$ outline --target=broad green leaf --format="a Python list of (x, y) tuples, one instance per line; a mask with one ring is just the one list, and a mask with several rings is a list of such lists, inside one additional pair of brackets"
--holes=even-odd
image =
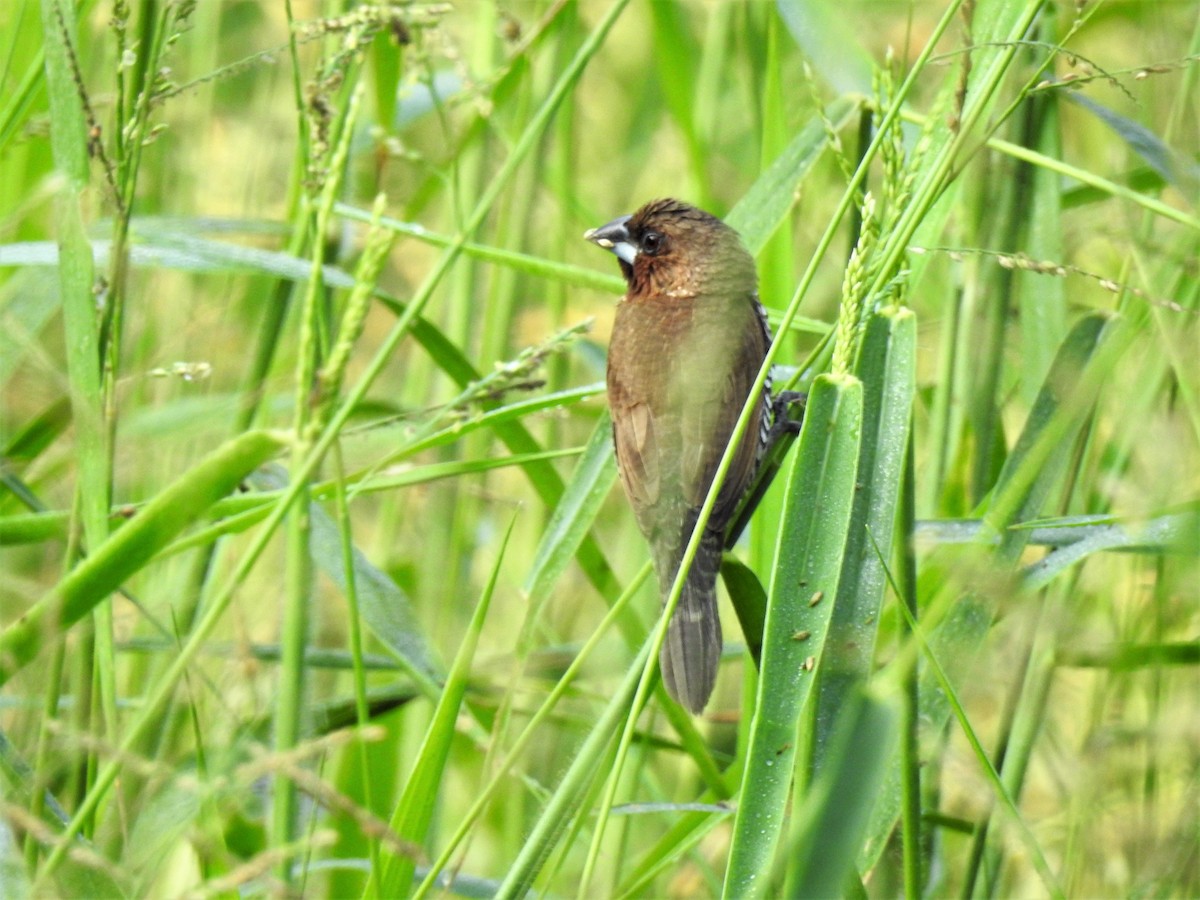
[(897, 745), (899, 717), (894, 705), (858, 687), (846, 695), (830, 739), (827, 757), (797, 810), (787, 853), (780, 857), (787, 862), (786, 897), (844, 897), (848, 879), (857, 877), (853, 867), (869, 818), (871, 806)]
[(771, 892), (769, 874), (783, 834), (788, 797), (796, 765), (799, 715), (812, 689), (817, 661), (822, 655), (843, 562), (846, 536), (855, 490), (862, 421), (862, 385), (850, 376), (822, 375), (815, 379), (789, 475), (785, 515), (779, 534), (770, 586), (761, 668), (748, 752), (723, 895), (733, 897), (765, 896)]
[(886, 568), (890, 558), (916, 385), (917, 325), (915, 315), (908, 309), (888, 309), (869, 320), (856, 371), (863, 386), (863, 425), (856, 488), (844, 559), (817, 688), (813, 770), (818, 773), (825, 762), (837, 716), (857, 682), (865, 682), (870, 676), (881, 609), (888, 580)]

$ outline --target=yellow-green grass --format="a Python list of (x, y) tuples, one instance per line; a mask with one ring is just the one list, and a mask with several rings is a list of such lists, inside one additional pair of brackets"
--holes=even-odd
[[(1200, 646), (1200, 203), (1200, 0), (818, 2), (216, 3), (13, 0), (0, 6), (0, 598), (0, 879), (18, 895), (394, 895), (547, 893), (557, 896), (935, 895), (1188, 896), (1198, 893)], [(652, 668), (662, 636), (645, 546), (618, 490), (603, 399), (604, 347), (622, 280), (582, 231), (666, 194), (724, 215), (759, 259), (760, 290), (777, 330), (775, 383), (810, 391), (808, 420), (725, 570), (726, 658), (710, 708), (694, 719), (667, 698)]]

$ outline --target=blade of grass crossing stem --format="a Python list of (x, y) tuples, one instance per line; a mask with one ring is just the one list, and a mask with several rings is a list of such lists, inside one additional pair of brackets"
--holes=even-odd
[(611, 743), (619, 733), (649, 657), (652, 640), (648, 640), (628, 667), (622, 681), (543, 810), (495, 896), (496, 900), (508, 900), (524, 896), (532, 889), (534, 881), (557, 844), (594, 780), (604, 774), (599, 763), (606, 757)]
[(223, 444), (151, 500), (133, 519), (114, 533), (13, 624), (0, 633), (0, 686), (35, 656), (51, 635), (64, 632), (123, 582), (146, 565), (160, 549), (207, 510), (214, 502), (232, 492), (244, 477), (280, 450), (284, 443), (278, 435), (255, 430)]
[(605, 411), (600, 417), (573, 475), (542, 534), (532, 565), (523, 585), (532, 611), (530, 618), (536, 620), (538, 607), (547, 599), (562, 573), (575, 558), (577, 549), (588, 533), (603, 502), (610, 492), (617, 475), (615, 455), (612, 451), (610, 419)]
[(487, 781), (480, 786), (471, 807), (464, 815), (454, 832), (445, 842), (438, 855), (431, 863), (423, 881), (413, 893), (414, 900), (420, 900), (433, 889), (435, 881), (450, 862), (450, 858), (482, 814), (496, 792), (507, 779), (509, 772), (522, 757), (523, 752), (565, 694), (619, 615), (622, 608), (630, 602), (650, 574), (651, 567), (648, 561), (632, 580), (602, 621), (585, 643), (539, 708), (534, 712), (517, 738), (506, 748), (504, 757), (490, 768)]
[(821, 375), (814, 381), (788, 482), (787, 499), (770, 586), (761, 671), (745, 771), (724, 887), (726, 897), (756, 896), (766, 894), (773, 858), (780, 842), (794, 767), (800, 713), (813, 685), (815, 659), (821, 654), (841, 570), (856, 481), (862, 417), (862, 383), (847, 375)]
[(790, 897), (835, 897), (847, 894), (847, 880), (853, 876), (855, 859), (870, 817), (872, 803), (897, 744), (899, 717), (894, 705), (868, 691), (856, 689), (846, 697), (830, 739), (827, 762), (813, 782), (797, 812), (786, 852), (779, 860), (789, 862), (784, 895)]
[(815, 697), (816, 711), (812, 773), (817, 774), (826, 758), (838, 714), (857, 682), (865, 682), (870, 674), (881, 606), (887, 585), (886, 558), (880, 558), (879, 550), (889, 553), (904, 467), (915, 387), (916, 353), (916, 317), (909, 309), (886, 309), (870, 319), (859, 356), (858, 376), (863, 385), (863, 428), (854, 501), (845, 554)]
[[(424, 841), (435, 808), (445, 766), (456, 731), (456, 727), (478, 641), (495, 588), (509, 538), (516, 520), (514, 516), (501, 543), (495, 564), (452, 666), (425, 738), (416, 759), (415, 768), (405, 787), (391, 820), (392, 829), (403, 838), (419, 845)], [(411, 888), (416, 861), (406, 855), (391, 856), (383, 871), (368, 883), (366, 895), (393, 896), (407, 895)]]
[[(813, 116), (724, 218), (728, 225), (739, 233), (751, 253), (757, 257), (795, 204), (798, 184), (805, 178), (828, 145), (828, 140), (824, 125), (819, 117)], [(846, 98), (840, 98), (825, 108), (825, 117), (839, 131), (857, 114), (860, 103)]]
[(1005, 564), (1014, 564), (1028, 541), (1028, 529), (1007, 529), (1014, 522), (1027, 521), (1038, 516), (1068, 461), (1071, 444), (1105, 374), (1093, 373), (1090, 386), (1085, 379), (1085, 372), (1106, 333), (1112, 317), (1096, 312), (1081, 319), (1070, 331), (1060, 346), (1022, 431), (999, 476), (990, 507), (984, 515), (985, 526), (981, 533), (986, 538), (990, 529), (1003, 535), (999, 556)]

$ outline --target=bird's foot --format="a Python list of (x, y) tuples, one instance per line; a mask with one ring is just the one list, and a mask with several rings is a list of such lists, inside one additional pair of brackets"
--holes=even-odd
[[(794, 391), (780, 391), (771, 398), (772, 420), (771, 437), (776, 438), (784, 434), (794, 435), (799, 433), (803, 418), (807, 397), (806, 392)], [(773, 442), (769, 440), (768, 446)], [(792, 409), (798, 406), (798, 410)]]

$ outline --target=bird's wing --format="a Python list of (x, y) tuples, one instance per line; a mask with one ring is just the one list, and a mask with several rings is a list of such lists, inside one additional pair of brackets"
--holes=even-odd
[[(686, 502), (695, 509), (702, 505), (734, 428), (766, 353), (767, 343), (764, 330), (756, 320), (758, 315), (754, 305), (748, 303), (742, 311), (745, 319), (725, 320), (724, 327), (704, 330), (710, 345), (697, 350), (708, 363), (695, 370), (695, 383), (690, 391), (692, 395), (683, 406), (681, 474)], [(752, 479), (756, 462), (760, 427), (766, 408), (760, 400), (727, 474), (710, 521), (710, 527), (723, 529), (740, 496)]]
[[(637, 508), (653, 505), (660, 495), (660, 471), (656, 429), (654, 417), (648, 403), (634, 402), (623, 407), (620, 413), (614, 408), (614, 420), (613, 435), (619, 473), (627, 493)], [(622, 423), (618, 428), (617, 421)]]

